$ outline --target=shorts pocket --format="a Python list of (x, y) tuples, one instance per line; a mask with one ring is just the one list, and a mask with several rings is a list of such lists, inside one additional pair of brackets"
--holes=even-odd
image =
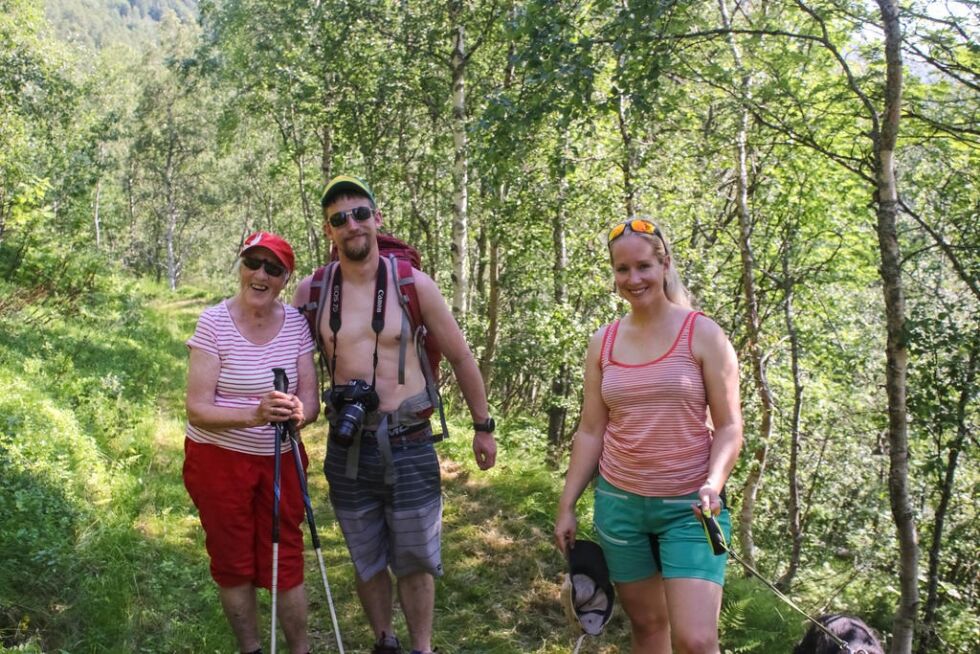
[(604, 496), (616, 498), (622, 500), (627, 500), (629, 499), (627, 495), (618, 492), (612, 491), (599, 487), (595, 488), (595, 493)]
[(631, 543), (627, 540), (618, 538), (614, 538), (604, 531), (596, 524), (593, 525), (600, 538), (612, 544), (617, 545), (628, 545)]
[(642, 538), (638, 530), (642, 516), (642, 504), (638, 503), (638, 497), (609, 485), (601, 480), (594, 490), (595, 496), (593, 518), (593, 526), (601, 541), (612, 546), (632, 546)]

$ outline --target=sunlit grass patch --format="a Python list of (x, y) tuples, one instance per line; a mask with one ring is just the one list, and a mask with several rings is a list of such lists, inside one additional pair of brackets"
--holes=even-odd
[(200, 636), (209, 631), (227, 644), (227, 633), (214, 609), (214, 594), (198, 532), (190, 527), (197, 520), (180, 482), (182, 420), (174, 416), (182, 398), (186, 352), (173, 330), (187, 330), (192, 321), (170, 319), (146, 310), (142, 292), (102, 296), (100, 308), (91, 307), (69, 320), (51, 320), (40, 328), (11, 320), (2, 325), (5, 337), (0, 347), (0, 383), (12, 391), (0, 395), (0, 510), (5, 524), (0, 533), (0, 556), (5, 564), (0, 577), (0, 645), (50, 651), (197, 651), (196, 646), (167, 644), (173, 624), (189, 623)]
[(103, 456), (93, 441), (84, 434), (73, 414), (48, 397), (40, 396), (27, 385), (7, 384), (11, 392), (0, 398), (0, 488), (0, 513), (3, 517), (3, 527), (0, 531), (0, 558), (4, 563), (0, 581), (0, 637), (7, 642), (10, 634), (19, 634), (18, 640), (30, 640), (61, 622), (67, 610), (77, 602), (76, 589), (69, 583), (79, 572), (78, 546), (97, 520), (100, 508), (108, 505), (112, 495), (113, 481)]

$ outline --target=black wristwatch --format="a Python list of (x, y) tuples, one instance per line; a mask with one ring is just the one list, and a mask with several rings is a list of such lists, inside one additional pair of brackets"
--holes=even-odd
[(474, 430), (478, 432), (482, 432), (493, 433), (496, 427), (495, 422), (492, 416), (489, 416), (486, 422), (480, 423), (474, 422), (473, 425)]

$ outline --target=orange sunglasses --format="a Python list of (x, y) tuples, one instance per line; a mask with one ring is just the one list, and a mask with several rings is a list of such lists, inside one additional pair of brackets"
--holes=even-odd
[(644, 219), (632, 219), (615, 225), (610, 230), (607, 237), (607, 246), (610, 246), (615, 240), (623, 235), (628, 230), (635, 233), (654, 235), (659, 238), (664, 246), (665, 252), (668, 253), (668, 248), (661, 232), (656, 224)]

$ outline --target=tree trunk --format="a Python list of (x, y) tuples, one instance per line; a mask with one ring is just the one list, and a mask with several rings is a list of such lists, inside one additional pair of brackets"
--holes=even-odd
[(900, 597), (893, 625), (892, 654), (911, 654), (919, 602), (918, 577), (918, 541), (909, 487), (909, 461), (907, 415), (907, 366), (908, 356), (905, 334), (906, 313), (901, 268), (902, 261), (897, 232), (898, 194), (894, 162), (901, 106), (902, 84), (901, 32), (897, 3), (893, 0), (878, 0), (885, 37), (886, 80), (884, 89), (885, 111), (881, 118), (880, 133), (873, 134), (877, 193), (877, 225), (886, 316), (886, 389), (888, 400), (888, 431), (890, 446), (889, 492), (892, 515), (896, 526), (900, 551), (899, 563)]
[(791, 369), (793, 384), (793, 408), (790, 431), (790, 456), (788, 472), (789, 499), (788, 514), (788, 528), (792, 543), (790, 559), (786, 570), (776, 584), (782, 591), (788, 591), (799, 568), (803, 535), (799, 482), (800, 427), (804, 387), (801, 379), (800, 366), (800, 345), (793, 312), (794, 282), (789, 266), (790, 252), (790, 245), (796, 238), (795, 230), (788, 230), (782, 261), (782, 267), (784, 295), (784, 317), (790, 345)]
[[(321, 143), (321, 180), (324, 187), (333, 176), (332, 171), (332, 164), (333, 144), (332, 133), (329, 126), (323, 126), (320, 133)], [(324, 101), (325, 105), (329, 100), (325, 99)]]
[(464, 44), (464, 27), (460, 24), (455, 27), (453, 50), (451, 60), (452, 94), (452, 128), (454, 147), (454, 162), (453, 175), (454, 195), (451, 251), (452, 255), (452, 311), (457, 321), (463, 326), (467, 310), (468, 236), (467, 197), (467, 149), (464, 76), (466, 63)]
[[(325, 124), (321, 130), (321, 160), (320, 164), (321, 172), (321, 189), (326, 187), (326, 185), (333, 176), (332, 170), (333, 141), (331, 128)], [(316, 227), (314, 228), (316, 245), (316, 254), (315, 265), (322, 263), (326, 257), (321, 258), (322, 247), (330, 248), (330, 243), (326, 243), (323, 227), (322, 209), (317, 208), (318, 219), (315, 223)], [(316, 197), (319, 207), (319, 193)], [(330, 102), (325, 96), (324, 103)]]
[(178, 218), (178, 210), (170, 192), (168, 192), (167, 221), (165, 235), (165, 240), (167, 255), (167, 274), (168, 284), (171, 291), (176, 290), (178, 283), (178, 264), (176, 248), (176, 234)]
[[(499, 275), (499, 246), (498, 239), (491, 237), (489, 245), (488, 279), (489, 285), (489, 296), (486, 309), (488, 325), (484, 347), (479, 366), (484, 383), (489, 392), (493, 362), (499, 329), (500, 290)], [(503, 197), (506, 193), (502, 186), (498, 194)]]
[(559, 367), (551, 383), (550, 392), (551, 401), (548, 410), (548, 463), (554, 467), (558, 463), (564, 439), (567, 410), (565, 403), (567, 399), (570, 387), (568, 366), (563, 363)]
[(95, 234), (96, 247), (101, 249), (101, 232), (100, 207), (102, 184), (102, 173), (105, 157), (105, 144), (100, 142), (98, 154), (97, 166), (98, 174), (93, 202), (93, 219)]
[[(567, 303), (567, 286), (565, 275), (567, 264), (567, 251), (565, 226), (566, 220), (566, 202), (568, 187), (565, 158), (565, 143), (563, 139), (558, 146), (557, 159), (558, 193), (555, 209), (552, 214), (553, 246), (553, 297), (556, 307), (561, 307)], [(550, 400), (548, 410), (548, 424), (549, 462), (556, 463), (564, 440), (568, 396), (570, 385), (568, 366), (563, 363), (558, 367), (550, 386)]]
[(101, 175), (96, 183), (95, 192), (93, 202), (93, 220), (94, 224), (96, 248), (101, 250), (101, 233), (100, 210), (100, 205), (102, 185)]
[[(295, 105), (290, 102), (289, 109), (290, 115), (288, 125), (280, 121), (280, 128), (283, 138), (292, 154), (292, 158), (298, 172), (298, 191), (300, 197), (308, 246), (308, 251), (313, 253), (317, 262), (323, 261), (320, 245), (318, 224), (322, 221), (317, 220), (315, 216), (309, 200), (307, 185), (307, 176), (304, 158), (305, 147), (295, 125), (297, 120)], [(323, 164), (321, 159), (321, 170)]]
[[(742, 504), (738, 529), (740, 544), (744, 558), (749, 565), (756, 567), (754, 555), (755, 548), (752, 527), (756, 499), (763, 482), (772, 430), (772, 417), (773, 403), (768, 385), (765, 361), (759, 343), (761, 332), (755, 281), (755, 263), (751, 240), (753, 225), (749, 204), (748, 193), (749, 183), (747, 135), (749, 127), (749, 111), (742, 107), (736, 141), (736, 199), (740, 234), (739, 239), (743, 279), (743, 292), (746, 300), (745, 325), (747, 336), (747, 347), (752, 367), (754, 384), (760, 403), (760, 421), (758, 438), (752, 444), (752, 461), (742, 489)], [(736, 68), (741, 74), (741, 92), (744, 98), (750, 98), (750, 77), (743, 69), (740, 53), (731, 31), (731, 22), (725, 0), (719, 0), (719, 9)]]
[[(885, 296), (887, 333), (886, 356), (886, 387), (888, 399), (888, 433), (890, 446), (889, 491), (892, 514), (897, 529), (900, 552), (900, 598), (894, 624), (894, 637), (891, 654), (909, 654), (911, 647), (919, 601), (917, 584), (918, 564), (918, 544), (908, 480), (909, 462), (906, 395), (907, 361), (907, 348), (904, 339), (905, 316), (904, 295), (901, 277), (901, 259), (896, 226), (897, 204), (895, 199), (889, 200), (883, 194), (877, 212), (879, 246), (881, 253), (881, 272)], [(894, 173), (882, 171), (879, 180), (879, 193), (890, 185), (894, 191)], [(882, 152), (882, 164), (890, 169), (892, 164), (891, 153)]]
[[(617, 108), (618, 125), (623, 145), (623, 158), (622, 162), (623, 174), (624, 203), (627, 217), (632, 217), (638, 212), (635, 203), (636, 190), (633, 179), (634, 172), (637, 167), (634, 144), (628, 121), (628, 100), (625, 94), (619, 94)], [(620, 66), (623, 62), (621, 57), (619, 61)]]
[(177, 288), (177, 258), (175, 242), (178, 218), (177, 193), (175, 175), (175, 150), (177, 146), (177, 136), (175, 127), (171, 122), (170, 129), (170, 141), (168, 145), (167, 159), (164, 169), (164, 183), (166, 203), (166, 215), (165, 242), (167, 253), (167, 275), (169, 287), (172, 292)]
[[(489, 290), (486, 309), (487, 329), (483, 352), (479, 365), (484, 384), (489, 394), (492, 369), (499, 329), (500, 291), (499, 239), (496, 221), (489, 224), (488, 280)], [(513, 81), (515, 44), (511, 42), (508, 48), (507, 64), (504, 69), (503, 84), (504, 89), (510, 89)], [(505, 207), (508, 195), (508, 188), (506, 182), (500, 180), (495, 186), (498, 211)]]
[(137, 242), (137, 232), (136, 225), (137, 221), (136, 212), (136, 196), (135, 185), (136, 167), (135, 162), (131, 156), (127, 165), (128, 169), (125, 181), (125, 186), (127, 205), (127, 214), (129, 221), (129, 243), (133, 243)]
[(8, 218), (12, 210), (12, 201), (8, 200), (8, 194), (4, 188), (0, 187), (0, 244), (3, 243), (6, 226)]
[[(429, 185), (428, 210), (423, 205), (423, 213), (431, 216), (431, 220), (426, 221), (427, 245), (433, 276), (435, 271), (442, 269), (442, 250), (443, 198), (441, 194), (442, 186), (435, 180), (440, 180), (443, 176), (440, 166), (440, 160), (436, 157), (429, 157), (430, 168), (429, 179), (434, 181)], [(430, 115), (430, 151), (437, 151), (437, 140), (436, 135), (440, 133), (440, 120), (438, 114), (433, 111)]]
[(9, 219), (14, 207), (13, 198), (11, 194), (7, 193), (6, 189), (0, 186), (0, 245), (3, 245), (3, 236), (7, 229), (7, 220)]
[(488, 228), (485, 221), (479, 227), (476, 239), (476, 252), (474, 288), (473, 298), (471, 300), (471, 308), (478, 311), (485, 304), (486, 298), (486, 273), (488, 242)]

